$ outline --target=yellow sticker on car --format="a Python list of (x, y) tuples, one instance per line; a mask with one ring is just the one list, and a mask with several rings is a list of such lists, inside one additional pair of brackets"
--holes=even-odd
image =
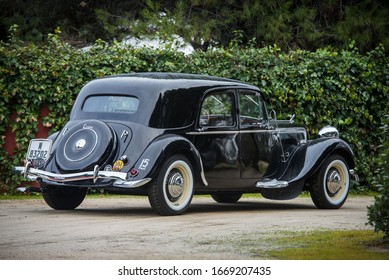
[(118, 160), (114, 163), (113, 168), (112, 170), (115, 171), (121, 171), (124, 166), (124, 162), (122, 160)]

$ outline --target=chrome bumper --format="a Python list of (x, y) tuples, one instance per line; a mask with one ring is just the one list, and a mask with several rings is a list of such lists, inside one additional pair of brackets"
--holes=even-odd
[[(125, 188), (134, 188), (142, 186), (148, 183), (152, 178), (146, 178), (138, 180), (128, 180), (128, 173), (121, 172), (103, 171), (99, 171), (97, 165), (95, 166), (94, 171), (89, 171), (67, 174), (60, 174), (49, 172), (31, 167), (31, 166), (28, 162), (25, 167), (15, 167), (14, 172), (23, 174), (25, 178), (31, 181), (37, 181), (39, 178), (54, 182), (65, 183), (74, 181), (91, 180), (95, 183), (97, 179), (110, 179), (115, 180), (113, 184), (114, 187)], [(93, 185), (85, 185), (85, 187), (93, 187)]]

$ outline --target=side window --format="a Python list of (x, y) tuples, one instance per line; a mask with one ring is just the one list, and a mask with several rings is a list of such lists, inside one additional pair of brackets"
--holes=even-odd
[(264, 107), (264, 103), (260, 94), (255, 92), (246, 92), (242, 91), (239, 95), (240, 115), (240, 123), (242, 126), (253, 125), (259, 125), (265, 123), (267, 118), (265, 109)]
[(200, 118), (200, 127), (231, 127), (235, 126), (234, 107), (234, 96), (233, 92), (218, 92), (207, 95), (203, 102), (201, 109)]

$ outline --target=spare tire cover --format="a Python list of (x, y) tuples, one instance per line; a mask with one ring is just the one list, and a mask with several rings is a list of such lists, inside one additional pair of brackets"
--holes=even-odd
[(90, 120), (86, 121), (83, 121), (68, 129), (58, 143), (56, 154), (56, 162), (59, 169), (64, 172), (76, 172), (80, 171), (93, 170), (94, 166), (97, 165), (101, 166), (105, 164), (115, 152), (117, 143), (116, 135), (106, 123), (96, 120)]

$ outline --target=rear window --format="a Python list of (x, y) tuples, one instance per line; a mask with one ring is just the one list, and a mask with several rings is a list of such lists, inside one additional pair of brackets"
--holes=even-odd
[(128, 96), (106, 95), (97, 95), (95, 96), (91, 96), (86, 99), (83, 105), (82, 110), (86, 112), (94, 112), (99, 113), (103, 112), (114, 113), (128, 113), (132, 114), (136, 112), (138, 108), (139, 104), (139, 100), (135, 97)]

